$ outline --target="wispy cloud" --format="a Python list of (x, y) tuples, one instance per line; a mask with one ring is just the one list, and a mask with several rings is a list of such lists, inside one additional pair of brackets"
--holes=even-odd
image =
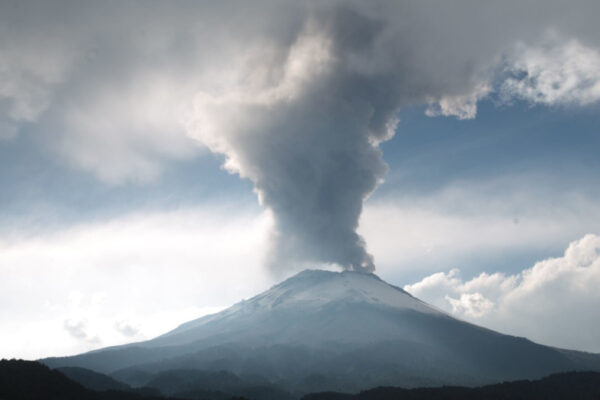
[(100, 345), (102, 340), (97, 336), (91, 336), (87, 331), (87, 324), (86, 320), (72, 320), (68, 319), (64, 321), (64, 329), (74, 338), (85, 342), (91, 345)]
[(140, 333), (139, 327), (133, 326), (129, 321), (125, 320), (118, 320), (120, 321), (115, 322), (115, 329), (122, 334), (127, 337), (134, 337)]

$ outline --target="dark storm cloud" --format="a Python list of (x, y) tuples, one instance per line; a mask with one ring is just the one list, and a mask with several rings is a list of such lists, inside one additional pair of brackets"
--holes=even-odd
[[(2, 75), (0, 117), (6, 138), (16, 136), (22, 124), (33, 124), (42, 141), (73, 164), (111, 182), (152, 179), (160, 174), (162, 162), (194, 155), (189, 137), (197, 139), (212, 151), (226, 156), (226, 169), (252, 181), (262, 204), (272, 212), (275, 225), (270, 263), (274, 268), (297, 267), (307, 263), (332, 263), (353, 270), (374, 270), (374, 261), (356, 231), (364, 200), (384, 177), (386, 170), (378, 144), (394, 136), (397, 111), (408, 105), (427, 105), (429, 115), (452, 115), (462, 118), (474, 118), (478, 100), (495, 92), (499, 77), (510, 73), (512, 81), (502, 86), (503, 94), (545, 104), (573, 102), (580, 92), (567, 85), (573, 75), (580, 81), (600, 79), (591, 68), (564, 75), (564, 69), (535, 54), (541, 43), (563, 53), (594, 60), (597, 50), (597, 3), (505, 2), (500, 5), (471, 1), (445, 2), (328, 2), (294, 3), (126, 3), (53, 3), (5, 3), (1, 19), (20, 21), (4, 25)], [(588, 98), (596, 100), (595, 86), (586, 84)], [(526, 86), (514, 81), (515, 77), (526, 76)], [(550, 76), (539, 71), (556, 71)]]

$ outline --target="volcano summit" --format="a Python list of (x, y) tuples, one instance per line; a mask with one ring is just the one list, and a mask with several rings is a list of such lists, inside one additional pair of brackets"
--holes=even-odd
[(315, 391), (332, 390), (349, 392), (385, 385), (412, 387), (449, 384), (454, 385), (475, 385), (508, 380), (542, 377), (551, 373), (572, 370), (600, 370), (600, 356), (539, 345), (524, 338), (504, 335), (454, 318), (369, 273), (307, 270), (248, 300), (243, 301), (219, 313), (185, 323), (172, 331), (148, 341), (103, 349), (71, 357), (44, 359), (44, 363), (52, 367), (77, 366), (102, 372), (133, 385), (146, 385), (152, 376), (165, 371), (180, 370), (225, 371), (275, 384), (296, 395)]

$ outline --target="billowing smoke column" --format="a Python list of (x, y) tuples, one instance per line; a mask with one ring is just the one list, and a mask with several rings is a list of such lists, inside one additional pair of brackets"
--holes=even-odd
[[(373, 259), (356, 230), (364, 201), (382, 179), (386, 171), (379, 145), (393, 136), (397, 125), (397, 113), (404, 105), (427, 105), (427, 114), (474, 118), (478, 101), (493, 92), (494, 76), (501, 76), (512, 69), (502, 67), (503, 63), (517, 64), (501, 55), (514, 53), (512, 46), (523, 38), (541, 38), (549, 24), (533, 24), (519, 15), (535, 15), (536, 2), (526, 2), (517, 13), (511, 7), (493, 10), (479, 2), (462, 2), (459, 8), (455, 4), (435, 2), (393, 2), (359, 3), (349, 1), (298, 5), (291, 13), (284, 6), (271, 20), (271, 25), (250, 32), (250, 37), (230, 54), (230, 62), (222, 66), (230, 73), (227, 78), (198, 93), (187, 132), (214, 152), (225, 156), (225, 168), (252, 181), (261, 204), (272, 212), (275, 225), (269, 263), (278, 269), (325, 263), (337, 264), (348, 270), (371, 271), (375, 269)], [(508, 97), (518, 97), (519, 86), (508, 86)], [(552, 3), (553, 15), (560, 15), (557, 5)], [(555, 26), (561, 27), (560, 18), (555, 18)], [(516, 71), (523, 76), (523, 66)]]
[[(431, 112), (458, 115), (471, 112), (477, 99), (474, 76), (463, 72), (463, 65), (446, 64), (448, 74), (456, 75), (455, 79), (438, 81), (439, 66), (420, 65), (418, 46), (403, 37), (403, 24), (388, 20), (402, 15), (402, 7), (380, 7), (370, 10), (348, 3), (308, 9), (291, 30), (274, 37), (247, 43), (227, 68), (237, 73), (226, 85), (196, 94), (194, 115), (189, 127), (190, 134), (215, 152), (224, 155), (226, 169), (252, 181), (261, 204), (273, 213), (274, 227), (269, 264), (277, 269), (319, 264), (336, 264), (348, 270), (371, 271), (375, 269), (374, 261), (357, 229), (364, 201), (383, 178), (387, 169), (378, 144), (393, 137), (397, 123), (397, 113), (404, 104), (438, 101), (440, 109)], [(457, 97), (448, 103), (454, 108), (448, 111), (439, 100), (441, 94), (453, 94), (457, 91)], [(470, 97), (460, 97), (465, 91)]]
[(373, 260), (356, 230), (363, 202), (386, 173), (378, 145), (394, 134), (397, 112), (407, 104), (426, 108), (426, 114), (474, 118), (478, 101), (496, 92), (498, 102), (516, 100), (545, 105), (588, 105), (600, 101), (599, 1), (592, 0), (508, 0), (496, 3), (469, 0), (441, 1), (358, 0), (217, 2), (82, 2), (56, 0), (52, 2), (0, 2), (0, 140), (11, 140), (25, 132), (38, 138), (69, 164), (111, 184), (153, 181), (172, 160), (186, 159), (197, 154), (189, 135), (226, 159), (226, 169), (252, 181), (262, 204), (270, 211), (275, 222), (270, 263), (277, 268), (333, 263), (354, 270), (373, 270)]
[(378, 146), (380, 142), (393, 136), (396, 124), (394, 88), (378, 81), (382, 77), (370, 74), (372, 67), (363, 57), (374, 44), (379, 28), (376, 23), (344, 10), (329, 15), (309, 17), (288, 47), (267, 50), (270, 54), (279, 52), (272, 63), (253, 64), (249, 73), (254, 77), (245, 83), (216, 94), (200, 93), (196, 99), (196, 110), (191, 132), (213, 151), (225, 155), (227, 169), (251, 180), (262, 204), (272, 211), (275, 223), (270, 264), (277, 267), (301, 265), (305, 263), (333, 263), (349, 270), (374, 271), (373, 257), (367, 252), (364, 241), (356, 232), (363, 202), (382, 179), (387, 169)]

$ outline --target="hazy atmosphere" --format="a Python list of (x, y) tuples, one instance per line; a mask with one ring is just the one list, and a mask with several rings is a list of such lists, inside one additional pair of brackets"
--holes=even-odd
[(304, 269), (370, 272), (456, 318), (545, 345), (600, 353), (600, 43), (600, 1), (535, 1), (478, 2), (474, 1), (383, 1), (221, 2), (1, 1), (0, 11), (0, 358), (28, 358), (69, 355), (103, 347), (150, 339), (192, 319), (221, 310), (249, 298)]

